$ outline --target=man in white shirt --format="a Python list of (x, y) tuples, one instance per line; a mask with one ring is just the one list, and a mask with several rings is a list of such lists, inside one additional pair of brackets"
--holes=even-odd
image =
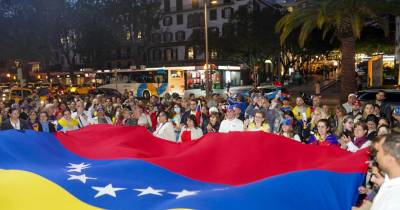
[(242, 131), (244, 130), (244, 126), (243, 122), (235, 117), (236, 116), (235, 113), (234, 108), (236, 108), (232, 105), (229, 105), (227, 108), (226, 119), (222, 121), (219, 130), (219, 132), (226, 133), (233, 131)]
[(353, 104), (357, 99), (357, 95), (353, 93), (352, 93), (348, 95), (348, 99), (346, 103), (342, 104), (342, 105), (346, 111), (347, 113), (351, 113), (353, 110)]
[(77, 111), (72, 113), (71, 117), (77, 120), (79, 123), (80, 128), (87, 126), (88, 126), (90, 121), (92, 117), (89, 111), (86, 111), (84, 108), (84, 104), (82, 101), (78, 101), (76, 104), (76, 109)]
[(380, 137), (379, 141), (375, 143), (374, 147), (376, 151), (376, 159), (380, 167), (387, 175), (384, 182), (381, 187), (373, 202), (371, 210), (400, 210), (400, 135), (396, 135), (391, 135)]

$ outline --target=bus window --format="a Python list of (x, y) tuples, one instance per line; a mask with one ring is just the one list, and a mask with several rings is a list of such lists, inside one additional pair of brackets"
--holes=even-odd
[(172, 70), (171, 73), (171, 77), (174, 78), (182, 78), (183, 76), (183, 72), (179, 70)]

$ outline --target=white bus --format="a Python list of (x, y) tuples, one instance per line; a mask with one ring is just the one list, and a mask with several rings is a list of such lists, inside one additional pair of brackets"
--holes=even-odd
[[(131, 92), (138, 97), (148, 98), (153, 95), (158, 96), (162, 96), (166, 93), (175, 93), (186, 96), (193, 92), (196, 96), (205, 95), (205, 80), (204, 67), (200, 66), (183, 66), (181, 67), (170, 67), (148, 68), (144, 70), (119, 69), (109, 70), (98, 70), (96, 73), (96, 84), (101, 88), (110, 88), (115, 89), (122, 93), (126, 91)], [(225, 92), (227, 85), (228, 85), (234, 89), (243, 83), (241, 79), (239, 66), (219, 66), (217, 70), (213, 70), (212, 79), (213, 91), (219, 93)]]

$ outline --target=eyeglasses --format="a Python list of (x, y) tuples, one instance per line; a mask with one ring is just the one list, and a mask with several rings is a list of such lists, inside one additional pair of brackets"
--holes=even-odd
[(194, 106), (198, 104), (192, 103), (189, 105)]
[(317, 128), (326, 128), (326, 126), (317, 126)]

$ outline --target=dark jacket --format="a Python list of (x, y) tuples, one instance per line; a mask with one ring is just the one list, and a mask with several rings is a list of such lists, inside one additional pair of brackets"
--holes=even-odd
[[(52, 122), (48, 122), (49, 130), (51, 133), (56, 132), (56, 127)], [(38, 131), (43, 132), (43, 129), (41, 124), (39, 121), (39, 127)]]
[[(14, 129), (10, 121), (10, 119), (8, 119), (4, 121), (1, 125), (1, 130), (7, 130)], [(21, 130), (24, 130), (31, 129), (31, 128), (28, 123), (27, 121), (20, 119), (20, 126)]]

